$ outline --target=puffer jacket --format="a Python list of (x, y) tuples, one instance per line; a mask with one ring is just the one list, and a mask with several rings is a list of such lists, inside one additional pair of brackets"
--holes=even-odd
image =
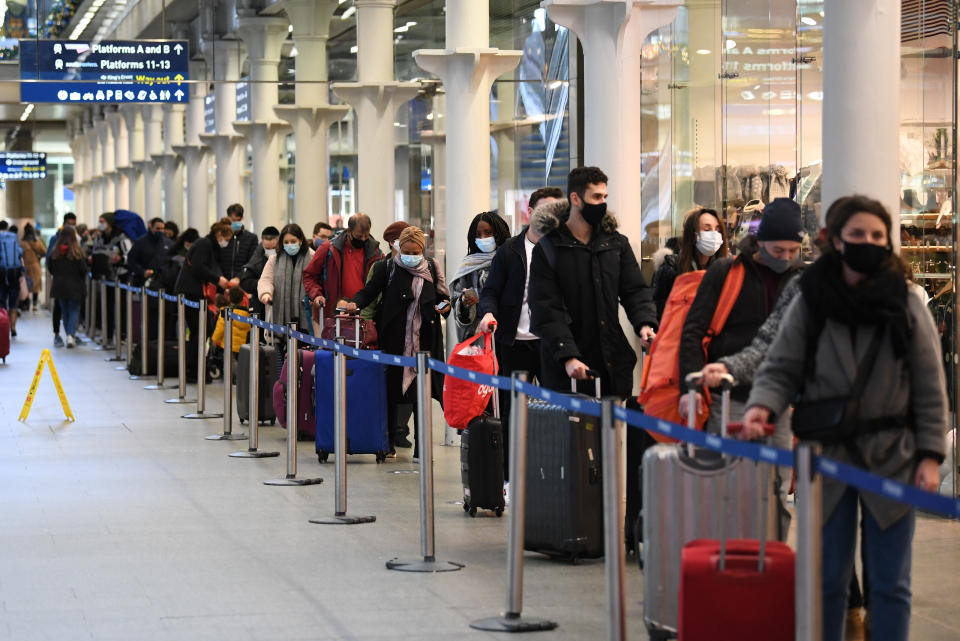
[[(232, 322), (231, 349), (233, 353), (239, 353), (240, 347), (247, 342), (249, 332), (251, 325), (238, 322)], [(221, 313), (218, 317), (217, 323), (211, 339), (213, 344), (223, 349), (224, 347), (225, 323), (224, 317)], [(245, 309), (241, 307), (230, 306), (229, 308), (238, 316), (250, 316), (249, 312)]]
[(229, 280), (240, 275), (242, 267), (250, 261), (259, 243), (257, 235), (244, 229), (233, 234), (226, 248), (216, 247), (219, 267), (221, 274)]

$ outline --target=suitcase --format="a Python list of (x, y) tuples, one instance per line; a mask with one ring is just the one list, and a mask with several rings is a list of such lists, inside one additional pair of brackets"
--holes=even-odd
[[(528, 417), (525, 528), (524, 549), (574, 561), (580, 558), (595, 558), (603, 555), (603, 506), (599, 418), (570, 412), (556, 405), (540, 401), (531, 401), (528, 406)], [(596, 397), (600, 397), (600, 379), (595, 377)]]
[[(378, 463), (383, 462), (390, 448), (387, 425), (386, 365), (357, 359), (348, 359), (346, 366), (347, 426), (346, 441), (348, 454), (374, 454)], [(314, 368), (315, 374), (316, 448), (319, 461), (326, 462), (334, 449), (334, 433), (333, 352), (319, 349), (315, 354)]]
[[(127, 368), (130, 375), (137, 376), (155, 376), (157, 372), (157, 341), (153, 340), (148, 342), (147, 363), (147, 372), (141, 372), (141, 353), (142, 343), (134, 344), (131, 360)], [(171, 341), (167, 340), (164, 345), (164, 371), (165, 377), (174, 379), (178, 377), (178, 354), (179, 346), (176, 340)], [(195, 366), (193, 366), (193, 378), (196, 379)], [(188, 358), (188, 379), (189, 381), (190, 364)]]
[[(298, 395), (297, 400), (298, 414), (296, 418), (296, 427), (299, 440), (316, 440), (316, 421), (314, 405), (315, 401), (314, 384), (315, 351), (300, 349), (298, 363)], [(281, 367), (279, 378), (273, 385), (273, 404), (279, 422), (283, 427), (288, 427), (288, 420), (286, 414), (286, 400), (287, 378), (289, 359)]]
[(5, 362), (5, 357), (10, 354), (11, 331), (9, 316), (6, 309), (0, 308), (0, 358), (4, 364)]
[[(260, 345), (259, 366), (259, 422), (275, 424), (276, 418), (273, 402), (273, 385), (277, 378), (278, 372), (278, 357), (276, 349), (272, 346), (266, 345)], [(237, 362), (236, 385), (236, 395), (237, 414), (242, 424), (250, 419), (249, 395), (250, 391), (250, 365), (251, 347), (248, 343), (240, 346)]]
[(503, 426), (500, 418), (499, 395), (494, 389), (493, 398), (493, 416), (485, 413), (473, 419), (461, 433), (460, 459), (461, 463), (461, 477), (463, 488), (463, 508), (471, 517), (475, 516), (478, 509), (493, 510), (499, 518), (505, 509), (504, 487), (504, 443)]
[[(720, 538), (721, 534), (728, 539), (759, 539), (762, 531), (770, 539), (777, 538), (778, 530), (776, 515), (767, 514), (762, 525), (756, 515), (760, 513), (762, 500), (777, 500), (770, 474), (763, 475), (756, 462), (740, 459), (728, 460), (711, 451), (695, 450), (680, 444), (660, 444), (649, 449), (644, 456), (642, 466), (642, 557), (644, 596), (644, 620), (651, 640), (676, 637), (679, 624), (679, 600), (682, 552), (685, 545), (694, 540)], [(729, 386), (722, 393), (722, 402), (729, 402)]]

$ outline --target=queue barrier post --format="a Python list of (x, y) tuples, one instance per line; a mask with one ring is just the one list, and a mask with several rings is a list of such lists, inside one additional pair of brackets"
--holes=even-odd
[[(115, 336), (114, 341), (115, 351), (114, 355), (103, 359), (107, 362), (122, 362), (124, 359), (122, 355), (122, 311), (121, 307), (122, 303), (120, 284), (119, 278), (115, 278), (112, 284), (114, 300), (113, 310), (114, 316), (114, 332)], [(119, 365), (114, 368), (118, 370), (126, 369), (125, 365)]]
[(151, 390), (163, 390), (173, 388), (174, 385), (165, 383), (165, 344), (166, 340), (165, 331), (166, 324), (164, 291), (162, 288), (158, 290), (157, 301), (157, 336), (158, 336), (156, 353), (157, 365), (156, 383), (154, 384), (145, 386), (144, 389)]
[(147, 354), (149, 324), (147, 311), (148, 307), (148, 297), (145, 285), (140, 287), (140, 334), (139, 338), (140, 354), (140, 375), (129, 375), (130, 380), (135, 380), (146, 379), (148, 376), (148, 352)]
[[(281, 486), (296, 486), (315, 485), (323, 482), (323, 478), (319, 477), (307, 478), (297, 478), (297, 431), (296, 418), (298, 414), (298, 393), (299, 375), (301, 358), (296, 337), (288, 331), (287, 352), (286, 408), (287, 424), (287, 472), (284, 478), (265, 480), (264, 485)], [(288, 329), (296, 329), (296, 323), (288, 323)]]
[(173, 404), (183, 404), (196, 402), (194, 400), (186, 398), (187, 375), (187, 358), (185, 310), (184, 298), (182, 294), (178, 294), (177, 299), (177, 323), (178, 345), (178, 396), (175, 398), (166, 399), (164, 403)]
[(429, 352), (420, 351), (417, 355), (417, 411), (419, 449), (420, 523), (421, 558), (411, 559), (394, 558), (386, 563), (387, 569), (409, 572), (447, 572), (461, 570), (465, 564), (449, 561), (437, 560), (435, 556), (435, 536), (434, 511), (432, 409), (431, 380), (428, 363)]
[[(232, 352), (232, 316), (229, 308), (224, 308), (222, 312), (224, 321), (224, 328), (223, 387), (223, 433), (207, 436), (205, 440), (242, 440), (247, 438), (247, 434), (234, 434), (232, 428), (233, 411)], [(201, 307), (201, 315), (206, 313)]]
[(108, 350), (110, 346), (106, 288), (106, 280), (101, 278), (97, 287), (98, 293), (98, 297), (100, 324), (98, 345), (96, 351), (104, 351)]
[(181, 416), (186, 419), (212, 419), (221, 418), (224, 414), (213, 412), (209, 413), (205, 411), (206, 387), (206, 349), (207, 327), (207, 311), (204, 303), (201, 299), (198, 310), (198, 329), (197, 336), (193, 337), (197, 345), (197, 368), (198, 372), (197, 387), (197, 411)]
[[(310, 523), (321, 524), (348, 525), (375, 522), (376, 517), (372, 515), (352, 516), (347, 514), (347, 469), (346, 426), (347, 422), (346, 357), (342, 350), (345, 341), (341, 335), (335, 339), (340, 348), (335, 350), (333, 360), (334, 375), (333, 379), (334, 393), (334, 432), (335, 480), (335, 512), (333, 516), (310, 519)], [(287, 344), (296, 347), (295, 338)]]
[[(228, 454), (234, 458), (267, 458), (280, 456), (278, 451), (262, 451), (258, 450), (259, 432), (259, 414), (260, 400), (259, 396), (260, 370), (260, 326), (251, 323), (249, 335), (250, 358), (248, 378), (249, 382), (248, 408), (249, 414), (248, 420), (250, 425), (248, 443), (248, 449)], [(258, 314), (250, 314), (253, 319), (259, 319)]]
[(508, 511), (507, 576), (506, 610), (501, 616), (476, 620), (470, 623), (470, 627), (479, 630), (505, 632), (528, 632), (553, 630), (558, 624), (549, 620), (522, 616), (523, 568), (523, 543), (525, 523), (525, 484), (526, 480), (528, 397), (518, 389), (518, 382), (525, 383), (530, 379), (528, 372), (514, 372), (512, 376), (510, 436), (510, 453), (511, 505)]
[(86, 279), (86, 296), (84, 306), (84, 331), (87, 338), (92, 341), (96, 335), (96, 329), (94, 317), (92, 313), (94, 302), (94, 282), (91, 275), (88, 273)]
[(133, 290), (129, 287), (125, 289), (126, 317), (125, 328), (126, 338), (125, 344), (126, 354), (126, 369), (129, 370), (133, 360), (133, 346), (134, 342), (133, 335)]
[(797, 446), (795, 460), (796, 470), (797, 524), (795, 612), (795, 638), (799, 641), (820, 641), (823, 633), (822, 606), (822, 479), (816, 472), (816, 460), (820, 455), (820, 445), (811, 443), (801, 443)]
[(618, 398), (603, 398), (601, 405), (601, 445), (603, 470), (602, 481), (604, 518), (605, 550), (604, 561), (605, 569), (607, 619), (607, 641), (626, 641), (625, 558), (624, 524), (625, 520), (624, 488), (621, 480), (622, 456), (625, 433), (625, 423), (614, 418), (614, 406), (621, 403)]

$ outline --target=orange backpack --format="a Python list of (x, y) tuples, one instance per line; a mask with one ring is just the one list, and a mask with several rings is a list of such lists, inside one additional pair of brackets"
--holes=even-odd
[[(683, 326), (700, 284), (706, 272), (701, 270), (680, 274), (674, 282), (663, 313), (659, 329), (645, 362), (638, 401), (642, 404), (645, 414), (676, 423), (685, 424), (678, 410), (681, 395), (679, 375), (679, 352)], [(722, 330), (741, 291), (745, 273), (744, 265), (738, 261), (731, 268), (724, 282), (711, 323), (702, 343), (705, 359), (711, 339)], [(707, 393), (703, 410), (699, 412), (696, 421), (697, 429), (702, 429), (709, 415), (709, 395)], [(651, 436), (659, 442), (675, 442), (669, 437), (651, 431)]]

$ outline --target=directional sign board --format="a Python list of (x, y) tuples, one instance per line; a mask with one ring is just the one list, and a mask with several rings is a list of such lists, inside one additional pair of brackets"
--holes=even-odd
[(46, 177), (46, 153), (26, 151), (21, 152), (13, 151), (0, 152), (0, 180), (29, 180), (42, 179)]
[(155, 40), (90, 42), (51, 40), (20, 40), (20, 55), (21, 101), (37, 103), (186, 103), (189, 98), (188, 86), (184, 83), (188, 78), (188, 41)]

